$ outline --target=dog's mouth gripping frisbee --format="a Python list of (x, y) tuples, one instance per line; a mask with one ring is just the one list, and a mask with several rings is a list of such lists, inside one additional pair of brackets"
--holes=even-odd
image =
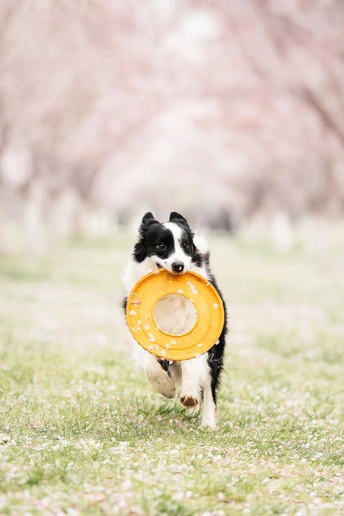
[[(153, 272), (149, 273), (136, 283), (128, 298), (126, 310), (126, 315), (129, 329), (135, 339), (144, 349), (160, 358), (172, 361), (178, 361), (196, 358), (209, 350), (213, 345), (217, 344), (224, 325), (224, 308), (220, 295), (211, 283), (201, 275), (193, 272), (188, 272), (180, 275), (171, 273), (164, 269), (159, 269)], [(187, 331), (178, 335), (168, 333), (159, 327), (155, 319), (154, 313), (156, 304), (164, 297), (172, 294), (183, 296), (193, 304), (196, 316), (196, 323)]]

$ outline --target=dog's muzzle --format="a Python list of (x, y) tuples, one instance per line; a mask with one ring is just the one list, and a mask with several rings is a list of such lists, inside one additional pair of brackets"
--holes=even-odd
[(184, 268), (184, 264), (181, 262), (174, 262), (172, 265), (172, 270), (177, 273), (179, 273), (183, 272)]

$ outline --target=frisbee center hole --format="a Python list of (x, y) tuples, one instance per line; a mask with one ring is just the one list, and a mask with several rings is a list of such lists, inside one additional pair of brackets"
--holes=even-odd
[(169, 335), (178, 336), (189, 333), (195, 326), (198, 319), (198, 313), (193, 303), (186, 297), (180, 294), (168, 294), (159, 299), (155, 305), (153, 315), (156, 326), (163, 332)]

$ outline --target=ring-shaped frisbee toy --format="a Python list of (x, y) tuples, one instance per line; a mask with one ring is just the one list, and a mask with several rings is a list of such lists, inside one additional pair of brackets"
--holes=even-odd
[[(159, 269), (146, 275), (137, 282), (130, 294), (127, 301), (126, 314), (129, 329), (135, 340), (147, 351), (163, 359), (174, 361), (186, 360), (198, 357), (209, 350), (214, 344), (218, 344), (218, 340), (224, 326), (224, 309), (221, 297), (212, 284), (202, 276), (197, 273), (189, 272), (179, 275), (172, 274), (164, 269)], [(154, 309), (157, 302), (164, 297), (172, 294), (184, 296), (193, 303), (197, 319), (193, 327), (184, 333), (177, 335), (171, 334), (158, 327), (154, 317)]]

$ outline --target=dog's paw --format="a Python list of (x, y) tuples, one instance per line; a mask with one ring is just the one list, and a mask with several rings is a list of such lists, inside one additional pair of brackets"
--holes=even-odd
[(171, 382), (164, 384), (163, 385), (159, 387), (158, 392), (159, 392), (167, 398), (175, 398), (176, 394), (176, 388), (174, 383), (171, 379)]
[(208, 421), (202, 421), (202, 422), (199, 428), (202, 430), (208, 431), (215, 430), (216, 428), (216, 422), (211, 420), (206, 420)]
[(174, 381), (163, 371), (158, 374), (159, 375), (153, 374), (147, 374), (148, 378), (151, 383), (159, 393), (163, 395), (167, 398), (175, 398), (176, 393), (176, 389)]
[(182, 404), (186, 407), (191, 408), (191, 407), (195, 407), (198, 403), (198, 399), (192, 396), (187, 395), (183, 395), (180, 399)]

